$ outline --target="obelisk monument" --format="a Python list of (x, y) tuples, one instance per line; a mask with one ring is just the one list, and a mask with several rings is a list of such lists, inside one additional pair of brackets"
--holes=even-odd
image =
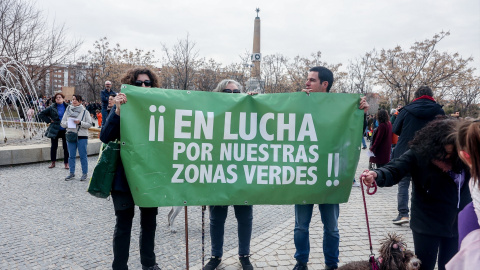
[(254, 21), (254, 29), (253, 48), (251, 56), (252, 65), (251, 66), (251, 76), (246, 83), (247, 91), (251, 91), (260, 93), (264, 93), (264, 81), (261, 80), (261, 74), (260, 67), (261, 63), (260, 42), (260, 19), (258, 15), (260, 8), (256, 8), (257, 15)]

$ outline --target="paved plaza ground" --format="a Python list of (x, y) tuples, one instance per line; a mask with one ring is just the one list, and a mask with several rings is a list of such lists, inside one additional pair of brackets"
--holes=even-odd
[[(88, 182), (73, 181), (67, 182), (63, 179), (69, 172), (60, 166), (48, 170), (48, 162), (0, 168), (0, 269), (40, 269), (110, 269), (113, 256), (112, 251), (112, 237), (115, 220), (113, 205), (110, 200), (95, 198), (86, 192)], [(260, 206), (254, 206), (253, 234), (251, 247), (252, 261), (256, 269), (292, 269), (295, 263), (294, 255), (295, 251), (293, 240), (294, 218), (294, 209), (293, 205), (271, 206)], [(355, 260), (367, 260), (370, 253), (361, 191), (359, 187), (353, 187), (349, 202), (340, 206), (340, 264)], [(392, 224), (391, 220), (396, 217), (397, 187), (379, 189), (375, 195), (367, 197), (371, 233), (375, 252), (379, 247), (379, 240), (383, 238), (390, 232), (395, 232), (404, 236), (409, 248), (413, 249), (412, 236), (408, 225), (398, 226)], [(170, 207), (161, 207), (157, 219), (156, 252), (158, 265), (163, 269), (186, 269), (185, 248), (184, 211), (180, 213), (176, 221), (177, 233), (171, 233), (167, 225), (167, 217)], [(201, 269), (202, 239), (201, 206), (188, 207), (189, 243), (189, 253), (190, 269)], [(236, 220), (232, 208), (227, 219), (223, 261), (219, 269), (240, 269), (237, 254)], [(322, 238), (322, 224), (317, 208), (312, 219), (310, 235), (311, 251), (309, 269), (323, 269)], [(138, 245), (139, 226), (138, 211), (136, 212), (133, 228), (129, 264), (129, 269), (141, 269)], [(205, 214), (205, 257), (207, 262), (210, 252), (208, 210)], [(362, 150), (356, 176), (356, 180), (368, 164), (367, 151)], [(88, 157), (90, 172), (96, 163), (97, 156)], [(77, 175), (80, 175), (80, 166), (77, 158)]]

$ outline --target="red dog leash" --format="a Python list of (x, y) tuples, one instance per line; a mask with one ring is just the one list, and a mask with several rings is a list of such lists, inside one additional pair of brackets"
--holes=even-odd
[[(363, 183), (362, 176), (369, 172), (369, 170), (365, 170), (362, 174), (360, 178), (361, 187), (363, 200), (365, 213), (367, 226), (369, 242), (370, 246), (370, 252), (371, 252), (369, 261), (372, 267), (372, 270), (379, 270), (379, 268), (377, 264), (376, 263), (373, 251), (371, 236), (369, 225), (368, 215), (367, 210), (366, 201), (364, 193)], [(367, 190), (367, 194), (371, 195), (375, 194), (377, 190), (377, 186), (375, 181), (374, 180), (372, 184)], [(369, 191), (373, 186), (373, 191)]]

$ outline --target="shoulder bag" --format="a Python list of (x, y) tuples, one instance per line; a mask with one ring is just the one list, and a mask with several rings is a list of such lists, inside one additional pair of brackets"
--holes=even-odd
[(110, 194), (117, 166), (119, 161), (120, 155), (120, 145), (118, 141), (112, 141), (101, 146), (101, 151), (96, 165), (93, 172), (87, 191), (92, 195), (99, 198), (107, 198)]
[[(78, 132), (80, 128), (80, 126), (79, 125), (76, 132), (69, 131), (67, 132), (66, 133), (65, 135), (67, 142), (77, 142), (78, 140)], [(84, 112), (81, 119), (82, 121), (85, 114), (85, 109)]]

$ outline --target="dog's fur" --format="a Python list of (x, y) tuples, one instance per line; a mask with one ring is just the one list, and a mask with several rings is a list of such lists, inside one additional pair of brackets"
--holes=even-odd
[[(379, 256), (376, 262), (380, 270), (419, 270), (421, 262), (412, 251), (406, 249), (407, 247), (403, 241), (401, 236), (397, 236), (394, 232), (394, 234), (390, 234), (381, 242), (381, 246), (379, 250)], [(369, 261), (354, 261), (338, 268), (338, 270), (370, 270), (372, 269), (371, 265)]]

